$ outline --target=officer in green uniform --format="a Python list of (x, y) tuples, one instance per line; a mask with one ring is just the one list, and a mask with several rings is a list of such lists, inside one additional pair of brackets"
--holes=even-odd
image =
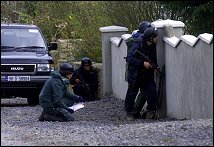
[(43, 110), (39, 118), (39, 121), (73, 121), (74, 119), (72, 115), (74, 111), (68, 107), (72, 106), (75, 102), (85, 102), (84, 98), (80, 96), (73, 94), (69, 86), (70, 86), (70, 80), (74, 71), (74, 69), (72, 65), (68, 63), (62, 63), (59, 70), (57, 71), (53, 71), (51, 74), (52, 77), (47, 80), (44, 85), (40, 93), (39, 98), (39, 104), (43, 109)]

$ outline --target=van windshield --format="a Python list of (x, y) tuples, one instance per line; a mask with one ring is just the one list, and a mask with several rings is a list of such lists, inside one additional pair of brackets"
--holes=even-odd
[(45, 48), (45, 43), (43, 38), (39, 30), (37, 29), (27, 29), (29, 28), (21, 29), (7, 29), (1, 28), (1, 48), (15, 48), (26, 47), (30, 47), (37, 46), (35, 47), (42, 49), (40, 48)]

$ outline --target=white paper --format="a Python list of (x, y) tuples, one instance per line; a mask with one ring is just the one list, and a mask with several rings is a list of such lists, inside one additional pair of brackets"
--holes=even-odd
[(83, 103), (78, 103), (70, 107), (69, 108), (74, 110), (75, 111), (79, 109), (84, 107)]

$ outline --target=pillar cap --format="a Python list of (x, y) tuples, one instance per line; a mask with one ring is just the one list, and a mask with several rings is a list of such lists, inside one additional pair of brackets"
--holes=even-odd
[(102, 32), (124, 32), (128, 31), (128, 28), (119, 26), (108, 26), (104, 27), (100, 27), (99, 30)]
[(164, 25), (169, 25), (173, 27), (183, 27), (186, 25), (182, 22), (181, 21), (169, 20), (171, 19), (164, 20), (160, 19), (158, 20), (157, 20), (151, 23), (152, 26), (157, 28), (161, 28), (166, 26)]

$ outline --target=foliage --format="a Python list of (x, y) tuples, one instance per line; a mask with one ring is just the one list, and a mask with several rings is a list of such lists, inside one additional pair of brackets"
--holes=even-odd
[(186, 33), (191, 34), (197, 36), (202, 33), (213, 33), (213, 1), (202, 1), (198, 0), (200, 1), (160, 1), (161, 4), (163, 4), (164, 8), (165, 9), (169, 10), (171, 16), (170, 19), (179, 20), (183, 22), (186, 26)]
[(81, 38), (82, 42), (78, 44), (74, 53), (76, 53), (75, 54), (79, 60), (85, 56), (86, 56), (93, 59), (93, 61), (98, 62), (102, 62), (102, 58), (101, 60), (102, 54), (101, 45), (101, 41), (100, 36), (101, 38), (101, 34), (98, 29), (102, 26), (110, 24), (103, 13), (102, 12), (103, 10), (101, 6), (100, 8), (99, 2), (93, 1), (80, 1), (82, 2), (77, 2), (72, 6), (74, 7), (73, 12), (73, 16), (71, 16), (71, 22), (73, 25), (73, 30), (75, 30), (74, 35), (73, 33), (73, 38)]
[(72, 39), (71, 43), (74, 50), (72, 51), (77, 61), (86, 56), (90, 58), (95, 62), (102, 62), (101, 38), (101, 34), (99, 30), (100, 27), (114, 25), (123, 26), (128, 28), (130, 33), (134, 30), (136, 30), (140, 22), (146, 20), (151, 22), (160, 19), (169, 19), (182, 21), (186, 26), (186, 33), (192, 34), (196, 36), (201, 33), (213, 33), (213, 1), (197, 1), (1, 1), (1, 22), (31, 23), (39, 26), (43, 32), (48, 42), (54, 39)]

